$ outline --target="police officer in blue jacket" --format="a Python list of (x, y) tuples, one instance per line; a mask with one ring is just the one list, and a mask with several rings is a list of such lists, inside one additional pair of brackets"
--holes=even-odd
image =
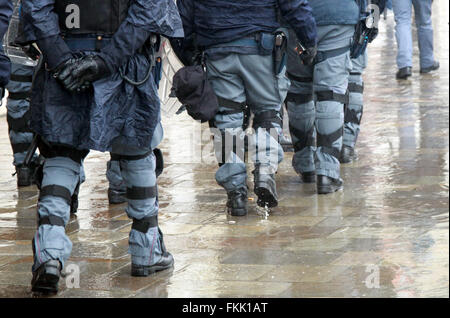
[(287, 43), (280, 28), (280, 16), (288, 22), (309, 51), (313, 53), (316, 42), (316, 28), (311, 9), (306, 0), (250, 0), (246, 1), (230, 0), (177, 0), (178, 5), (183, 22), (186, 38), (184, 44), (185, 49), (194, 46), (205, 53), (207, 76), (219, 100), (219, 111), (211, 123), (214, 139), (216, 156), (220, 166), (216, 174), (216, 181), (227, 190), (228, 198), (228, 212), (234, 216), (242, 216), (247, 214), (247, 172), (244, 158), (245, 138), (244, 130), (246, 119), (243, 111), (247, 105), (254, 115), (253, 126), (255, 133), (249, 139), (249, 154), (255, 164), (254, 177), (254, 191), (258, 198), (258, 205), (262, 207), (275, 207), (278, 203), (275, 180), (275, 173), (283, 157), (283, 152), (278, 140), (281, 130), (281, 120), (279, 112), (288, 90), (289, 82), (285, 75), (284, 47)]
[[(3, 38), (7, 30), (10, 18), (12, 13), (13, 7), (12, 2), (8, 0), (0, 0), (0, 98), (4, 97), (4, 89), (6, 85), (9, 81), (11, 69), (10, 59), (4, 54), (3, 49)], [(1, 98), (0, 102), (1, 103)]]
[(343, 141), (344, 107), (348, 99), (347, 93), (349, 73), (351, 69), (350, 47), (355, 31), (355, 26), (360, 18), (360, 11), (356, 0), (309, 0), (318, 27), (318, 52), (312, 66), (303, 65), (295, 49), (301, 52), (302, 40), (291, 36), (289, 42), (288, 76), (292, 83), (287, 99), (291, 135), (296, 153), (293, 158), (293, 167), (305, 183), (317, 183), (318, 194), (325, 194), (334, 192), (342, 188), (343, 182), (340, 176), (340, 164), (339, 160)]
[(24, 33), (27, 37), (26, 41), (35, 42), (43, 53), (42, 66), (37, 73), (32, 91), (31, 126), (40, 137), (39, 149), (45, 160), (38, 207), (39, 224), (33, 242), (34, 256), (32, 290), (38, 292), (56, 292), (61, 271), (71, 252), (72, 244), (66, 234), (64, 228), (69, 220), (69, 209), (71, 197), (80, 181), (81, 162), (91, 148), (100, 151), (111, 151), (120, 164), (122, 176), (126, 184), (128, 206), (126, 210), (133, 223), (129, 238), (129, 252), (131, 256), (131, 275), (144, 276), (173, 266), (173, 256), (165, 249), (162, 233), (158, 226), (158, 207), (155, 157), (152, 150), (162, 141), (162, 128), (160, 122), (160, 103), (154, 78), (155, 52), (161, 35), (168, 37), (183, 37), (182, 23), (175, 4), (172, 0), (128, 0), (97, 2), (89, 0), (31, 0), (23, 2)]

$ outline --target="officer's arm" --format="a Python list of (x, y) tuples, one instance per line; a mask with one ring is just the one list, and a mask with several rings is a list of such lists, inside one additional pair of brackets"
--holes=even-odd
[(12, 14), (13, 8), (12, 1), (8, 0), (0, 0), (0, 105), (1, 103), (1, 99), (3, 96), (3, 89), (9, 81), (10, 73), (11, 68), (9, 58), (3, 54), (3, 49), (2, 40), (8, 28), (9, 20)]
[(177, 4), (180, 15), (183, 25), (185, 35), (184, 39), (172, 39), (170, 42), (175, 53), (184, 65), (191, 65), (193, 56), (196, 50), (194, 41), (195, 25), (194, 0), (177, 0)]
[(171, 0), (133, 0), (129, 9), (127, 17), (113, 37), (111, 42), (100, 51), (99, 55), (106, 63), (112, 73), (117, 72), (118, 68), (138, 51), (145, 43), (152, 33), (160, 34), (165, 36), (178, 38), (183, 36), (182, 23), (175, 2)]
[(57, 14), (53, 11), (55, 0), (28, 0), (26, 1), (22, 1), (22, 17), (24, 24), (24, 28), (28, 31), (24, 32), (26, 42), (36, 42), (39, 48), (43, 53), (49, 69), (53, 69), (68, 59), (73, 55), (71, 51), (60, 35), (59, 20)]
[[(12, 14), (13, 10), (13, 8), (12, 1), (8, 0), (0, 0), (0, 41), (2, 40), (8, 28), (10, 18)], [(0, 50), (2, 49), (0, 46)]]
[(279, 5), (281, 13), (284, 19), (288, 22), (295, 32), (299, 40), (305, 48), (314, 47), (316, 43), (317, 39), (317, 33), (315, 20), (312, 14), (312, 10), (307, 1), (308, 0), (278, 0)]

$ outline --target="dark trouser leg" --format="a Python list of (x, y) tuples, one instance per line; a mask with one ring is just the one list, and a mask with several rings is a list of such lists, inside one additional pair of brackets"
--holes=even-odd
[(14, 164), (16, 168), (18, 182), (18, 186), (29, 186), (33, 182), (32, 178), (38, 157), (35, 153), (33, 158), (31, 167), (22, 167), (28, 149), (30, 146), (33, 138), (33, 134), (29, 126), (30, 116), (30, 94), (32, 78), (34, 68), (27, 66), (16, 64), (12, 64), (12, 70), (11, 79), (7, 86), (9, 93), (7, 104), (7, 118), (9, 129), (9, 135), (14, 157)]
[(58, 277), (54, 277), (55, 281), (49, 287), (45, 271), (42, 271), (43, 266), (45, 267), (48, 262), (58, 261), (62, 269), (71, 252), (72, 244), (65, 232), (65, 228), (70, 218), (71, 201), (76, 189), (80, 182), (81, 164), (82, 159), (87, 155), (88, 151), (79, 151), (71, 148), (50, 146), (45, 146), (41, 144), (40, 151), (46, 158), (43, 170), (43, 177), (40, 192), (38, 207), (38, 228), (33, 239), (33, 248), (34, 260), (32, 270), (34, 274), (32, 283), (34, 291), (40, 291), (47, 288), (57, 290)]

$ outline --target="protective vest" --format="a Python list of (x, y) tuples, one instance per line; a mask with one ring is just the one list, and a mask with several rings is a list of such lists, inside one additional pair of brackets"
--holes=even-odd
[(55, 12), (59, 18), (59, 23), (61, 32), (66, 35), (84, 35), (91, 34), (109, 36), (114, 35), (127, 16), (131, 0), (55, 0)]

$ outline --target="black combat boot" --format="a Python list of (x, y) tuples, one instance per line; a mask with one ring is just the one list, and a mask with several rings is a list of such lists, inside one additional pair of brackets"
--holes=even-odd
[(62, 267), (59, 260), (50, 260), (40, 266), (37, 270), (33, 272), (33, 275), (31, 283), (32, 287), (32, 292), (47, 294), (56, 294), (58, 291), (58, 285), (61, 274)]
[(344, 164), (349, 163), (350, 163), (355, 160), (355, 153), (354, 148), (353, 148), (349, 146), (343, 145), (341, 153), (340, 162)]
[(276, 189), (275, 173), (263, 173), (263, 172), (260, 166), (256, 166), (253, 172), (254, 176), (254, 191), (258, 198), (257, 205), (261, 207), (267, 207), (272, 208), (278, 206), (278, 197)]
[(112, 190), (114, 189), (109, 188), (108, 191), (108, 199), (110, 204), (120, 204), (126, 202), (126, 191)]
[(343, 180), (339, 178), (340, 179), (333, 179), (333, 178), (321, 175), (317, 175), (317, 188), (318, 194), (326, 194), (333, 193), (343, 188)]
[(396, 75), (396, 78), (399, 79), (405, 80), (409, 77), (412, 76), (412, 67), (405, 67), (400, 69), (399, 69)]
[(32, 167), (24, 166), (25, 165), (21, 165), (14, 167), (16, 168), (17, 182), (18, 187), (23, 187), (30, 186), (33, 184), (33, 180), (34, 170)]
[(438, 70), (440, 67), (440, 63), (438, 61), (434, 61), (433, 65), (430, 65), (432, 66), (426, 68), (422, 68), (420, 69), (420, 73), (423, 74), (429, 73), (435, 70)]
[(228, 199), (227, 203), (228, 213), (233, 216), (243, 216), (247, 215), (248, 211), (247, 205), (248, 199), (248, 193), (246, 188), (243, 188), (239, 189), (228, 192)]
[(156, 272), (157, 272), (172, 268), (174, 265), (174, 259), (171, 253), (169, 253), (166, 249), (163, 238), (163, 235), (160, 229), (158, 228), (160, 239), (161, 249), (163, 254), (159, 262), (153, 265), (149, 266), (132, 264), (131, 269), (131, 275), (135, 277), (146, 277)]
[(313, 172), (305, 172), (300, 174), (301, 180), (302, 178), (302, 182), (306, 184), (316, 183), (316, 174), (313, 170)]

